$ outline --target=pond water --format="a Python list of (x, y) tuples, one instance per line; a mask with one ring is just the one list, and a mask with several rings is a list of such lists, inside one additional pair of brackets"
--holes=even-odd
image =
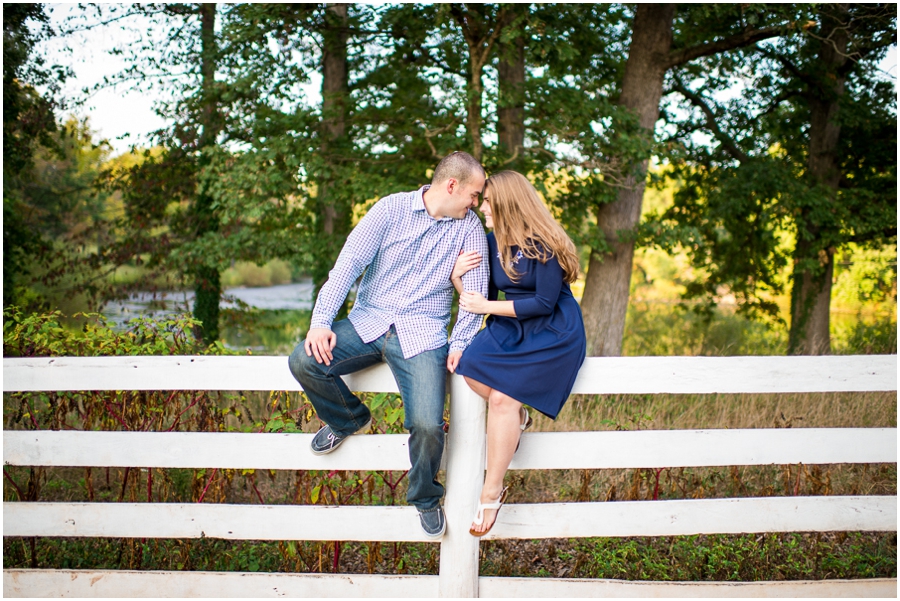
[[(180, 291), (164, 293), (137, 293), (127, 300), (109, 302), (102, 312), (113, 327), (123, 327), (130, 319), (140, 316), (159, 318), (192, 311), (194, 295), (193, 291)], [(234, 288), (226, 290), (220, 306), (223, 310), (237, 308), (237, 304), (231, 299), (236, 299), (256, 309), (269, 310), (312, 310), (313, 283), (310, 279), (300, 282), (282, 285), (254, 288)]]
[[(225, 313), (220, 324), (220, 334), (226, 347), (251, 351), (257, 354), (286, 354), (305, 334), (313, 304), (313, 284), (311, 278), (292, 284), (253, 288), (232, 288), (225, 291), (220, 307), (224, 309), (238, 309), (237, 300), (259, 311), (248, 317)], [(116, 329), (125, 329), (128, 321), (134, 318), (143, 316), (158, 319), (192, 312), (194, 296), (192, 290), (166, 293), (136, 293), (126, 300), (108, 303), (102, 312), (111, 326)]]

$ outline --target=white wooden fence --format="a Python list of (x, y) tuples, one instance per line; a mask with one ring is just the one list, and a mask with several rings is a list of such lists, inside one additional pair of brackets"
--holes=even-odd
[[(451, 426), (445, 455), (447, 532), (441, 542), (439, 576), (67, 570), (4, 570), (4, 597), (245, 597), (282, 596), (317, 597), (535, 597), (654, 596), (687, 597), (805, 596), (896, 597), (897, 579), (744, 583), (632, 582), (611, 580), (478, 577), (478, 540), (467, 533), (483, 476), (485, 407), (458, 376), (450, 376)], [(163, 503), (10, 503), (4, 503), (4, 536), (174, 538), (209, 537), (248, 540), (426, 541), (413, 507), (185, 504)], [(897, 531), (896, 496), (822, 496), (589, 503), (507, 504), (487, 539), (652, 536), (752, 532)], [(597, 469), (779, 464), (896, 463), (896, 428), (843, 428), (545, 433), (526, 433), (510, 469)], [(25, 466), (106, 466), (180, 468), (245, 468), (291, 470), (408, 470), (407, 435), (364, 435), (351, 437), (337, 453), (317, 457), (308, 452), (310, 434), (160, 433), (61, 431), (4, 431), (3, 464)], [(831, 356), (827, 357), (635, 358), (588, 358), (572, 391), (581, 394), (838, 392), (836, 391), (897, 391), (895, 356)], [(283, 357), (178, 357), (143, 357), (4, 359), (4, 391), (129, 390), (299, 390)], [(379, 366), (346, 378), (354, 391), (398, 391), (388, 368)]]

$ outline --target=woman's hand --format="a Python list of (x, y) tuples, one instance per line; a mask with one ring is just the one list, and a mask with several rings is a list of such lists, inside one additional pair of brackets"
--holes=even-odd
[(461, 251), (454, 266), (451, 276), (451, 280), (461, 278), (464, 274), (478, 266), (482, 259), (480, 255), (477, 251), (471, 251), (467, 252)]
[(452, 271), (450, 279), (458, 293), (462, 294), (464, 290), (461, 278), (464, 274), (478, 266), (482, 260), (480, 254), (476, 251), (471, 251), (467, 252), (461, 251), (459, 255)]
[(490, 313), (490, 302), (483, 295), (478, 292), (462, 292), (460, 295), (460, 299), (459, 304), (461, 308), (470, 313), (477, 314), (486, 314)]

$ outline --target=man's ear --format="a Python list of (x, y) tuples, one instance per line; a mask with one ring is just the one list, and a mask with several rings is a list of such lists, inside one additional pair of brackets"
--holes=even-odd
[(447, 181), (447, 193), (451, 195), (452, 195), (454, 191), (458, 184), (458, 181), (454, 178), (449, 178)]

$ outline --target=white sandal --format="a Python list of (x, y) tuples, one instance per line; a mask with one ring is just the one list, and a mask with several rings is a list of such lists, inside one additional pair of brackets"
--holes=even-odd
[(501, 492), (496, 502), (488, 503), (479, 503), (472, 523), (479, 526), (483, 524), (484, 518), (484, 511), (488, 509), (493, 509), (497, 510), (494, 521), (486, 531), (482, 532), (478, 532), (471, 528), (469, 531), (471, 535), (478, 537), (486, 536), (496, 522), (499, 515), (499, 510), (506, 499), (509, 487), (505, 487)]

